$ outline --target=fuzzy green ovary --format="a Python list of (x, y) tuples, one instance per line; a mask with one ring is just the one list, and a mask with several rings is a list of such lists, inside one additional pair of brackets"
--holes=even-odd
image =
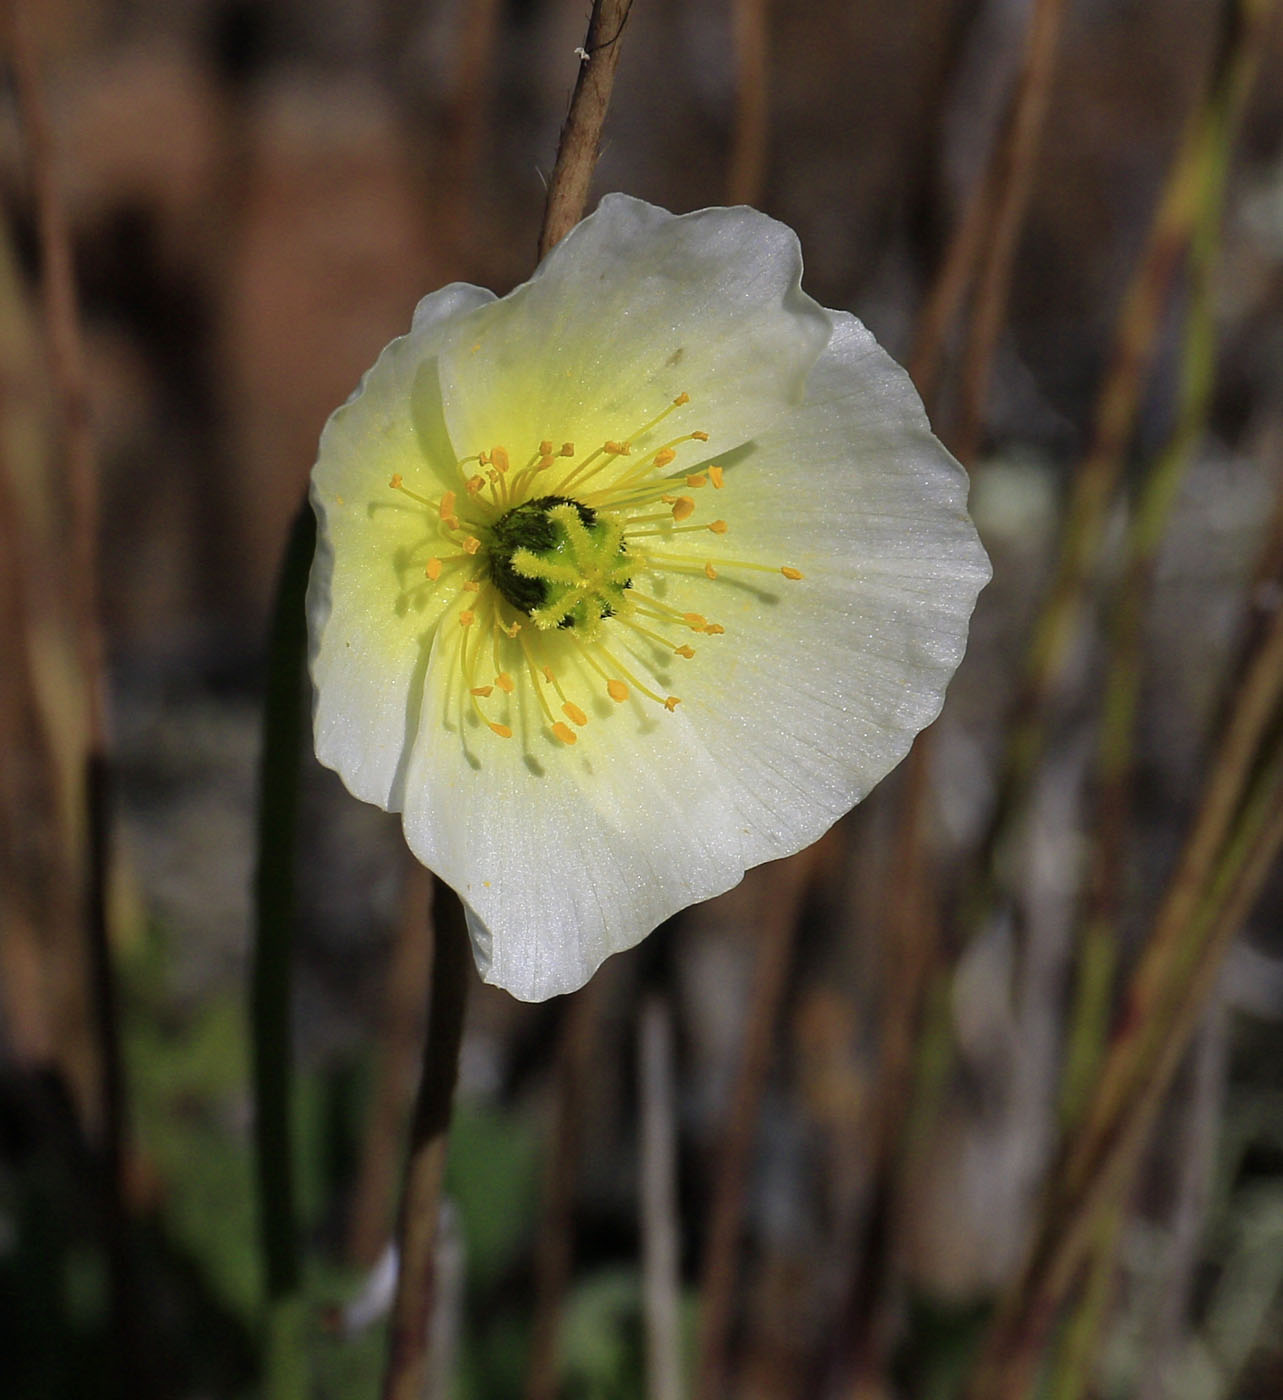
[(572, 628), (584, 635), (595, 631), (602, 620), (621, 610), (636, 562), (624, 548), (622, 524), (573, 500), (546, 496), (518, 506), (496, 522), (488, 548), (491, 579), (508, 602), (529, 616), (538, 629)]

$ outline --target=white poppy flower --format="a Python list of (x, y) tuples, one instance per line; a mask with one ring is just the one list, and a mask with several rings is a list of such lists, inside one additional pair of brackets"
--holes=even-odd
[(529, 281), (505, 297), (456, 283), (422, 300), (408, 335), (392, 342), (324, 431), (311, 485), (320, 533), (308, 598), (317, 754), (358, 797), (401, 814), (410, 849), (463, 897), (481, 975), (527, 1001), (577, 989), (608, 955), (631, 946), (678, 909), (731, 888), (749, 867), (805, 848), (880, 781), (939, 710), (989, 565), (965, 511), (967, 477), (931, 433), (911, 383), (852, 315), (825, 310), (800, 290), (801, 254), (792, 231), (750, 208), (709, 209), (681, 217), (615, 194), (562, 241)]

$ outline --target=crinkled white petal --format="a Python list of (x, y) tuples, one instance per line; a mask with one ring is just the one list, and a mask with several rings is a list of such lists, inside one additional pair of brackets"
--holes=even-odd
[[(909, 378), (853, 316), (834, 312), (834, 336), (808, 382), (807, 403), (727, 464), (719, 510), (731, 524), (725, 535), (675, 536), (669, 548), (714, 564), (716, 582), (695, 574), (682, 588), (683, 604), (726, 626), (726, 635), (704, 640), (682, 677), (683, 708), (720, 773), (747, 866), (793, 852), (812, 842), (902, 759), (917, 732), (935, 719), (962, 654), (976, 597), (990, 576), (990, 565), (966, 511), (967, 475), (932, 435)], [(738, 572), (725, 561), (738, 558), (799, 569), (803, 580)]]
[(718, 579), (668, 576), (669, 601), (724, 623), (725, 636), (693, 637), (697, 656), (654, 673), (651, 650), (615, 623), (608, 646), (642, 681), (684, 699), (674, 714), (636, 697), (619, 707), (603, 699), (572, 750), (546, 743), (531, 691), (518, 692), (525, 707), (514, 740), (498, 743), (451, 710), (454, 638), (443, 636), (429, 670), (421, 744), (410, 762), (404, 821), (411, 848), (464, 896), (484, 977), (524, 999), (539, 999), (580, 986), (607, 955), (631, 946), (677, 909), (730, 888), (751, 865), (802, 849), (867, 792), (902, 757), (915, 733), (935, 716), (964, 647), (969, 615), (990, 568), (965, 512), (966, 475), (931, 435), (913, 387), (853, 317), (835, 315), (833, 338), (809, 380), (807, 402), (739, 455), (733, 454), (717, 504), (733, 524), (726, 536), (675, 534), (669, 547), (698, 561), (739, 558), (802, 569), (803, 581), (721, 567)]
[(423, 535), (423, 513), (387, 488), (395, 472), (420, 485), (436, 480), (438, 490), (458, 480), (454, 454), (444, 426), (436, 361), (449, 324), (495, 299), (488, 290), (455, 283), (423, 299), (416, 310), (410, 334), (390, 342), (350, 400), (332, 415), (324, 430), (311, 484), (311, 501), (318, 518), (318, 543), (307, 599), (311, 650), (310, 665), (315, 689), (314, 728), (318, 759), (338, 771), (353, 795), (391, 810), (399, 810), (405, 763), (417, 731), (423, 675), (441, 601), (422, 585), (422, 572), (409, 567), (406, 556)]
[(659, 439), (696, 429), (708, 433), (713, 450), (728, 450), (758, 433), (801, 399), (805, 377), (829, 337), (828, 315), (800, 287), (802, 260), (796, 236), (785, 226), (749, 208), (708, 209), (680, 217), (623, 195), (610, 195), (550, 253), (531, 280), (459, 325), (440, 361), (446, 420), (460, 457), (503, 445), (514, 462), (535, 452), (540, 441), (571, 442), (582, 452), (609, 440), (625, 442), (683, 392), (691, 401), (665, 421)]
[[(965, 512), (966, 476), (933, 437), (908, 379), (849, 315), (825, 312), (799, 290), (800, 257), (791, 232), (750, 210), (711, 210), (679, 218), (617, 195), (567, 238), (527, 284), (498, 303), (476, 288), (451, 287), (422, 303), (410, 336), (390, 346), (354, 398), (327, 425), (312, 491), (322, 529), (310, 594), (318, 753), (358, 795), (402, 812), (410, 848), (464, 897), (482, 975), (526, 1000), (576, 989), (608, 955), (632, 945), (679, 908), (732, 887), (749, 866), (805, 847), (888, 772), (939, 709), (989, 566)], [(688, 660), (646, 640), (619, 614), (582, 648), (574, 629), (539, 634), (529, 659), (492, 629), (485, 581), (463, 615), (458, 586), (421, 587), (425, 513), (387, 491), (392, 472), (429, 498), (460, 487), (458, 459), (502, 444), (516, 470), (541, 441), (575, 441), (579, 455), (608, 439), (622, 441), (682, 393), (690, 395), (644, 446), (703, 430), (710, 443), (685, 442), (677, 458), (683, 475), (704, 459), (721, 462), (725, 486), (693, 488), (696, 525), (724, 516), (727, 533), (675, 528), (628, 543), (689, 566), (635, 576), (635, 589), (724, 625), (724, 635), (674, 634), (696, 650)], [(534, 671), (546, 662), (587, 719), (572, 744), (554, 742)], [(618, 704), (605, 694), (604, 674), (628, 676), (630, 697)], [(673, 713), (639, 692), (682, 697)], [(489, 732), (493, 719), (511, 727), (510, 739)]]

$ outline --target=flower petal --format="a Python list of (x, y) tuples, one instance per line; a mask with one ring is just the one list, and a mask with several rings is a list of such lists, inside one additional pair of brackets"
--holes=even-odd
[[(719, 578), (692, 577), (683, 605), (716, 618), (727, 632), (699, 648), (687, 674), (684, 708), (723, 776), (751, 864), (802, 849), (859, 800), (904, 756), (915, 734), (935, 718), (963, 653), (974, 600), (990, 576), (990, 565), (966, 512), (967, 475), (933, 436), (910, 380), (853, 316), (834, 312), (834, 335), (809, 380), (806, 403), (726, 466), (720, 508), (732, 524), (725, 535), (702, 535), (696, 559), (711, 562)], [(737, 557), (797, 569), (802, 580), (740, 573), (726, 561)], [(685, 536), (674, 539), (675, 552), (692, 549)]]
[(541, 439), (590, 451), (607, 441), (636, 441), (639, 430), (683, 393), (691, 397), (654, 432), (652, 446), (693, 429), (706, 432), (717, 450), (726, 450), (752, 437), (801, 399), (804, 380), (831, 332), (827, 315), (800, 287), (802, 263), (796, 236), (785, 226), (749, 208), (709, 209), (678, 217), (628, 196), (610, 195), (550, 253), (530, 281), (467, 320), (440, 361), (447, 424), (460, 457), (502, 444), (514, 459), (533, 453)]
[(454, 646), (461, 629), (444, 627), (438, 635), (424, 688), (424, 716), (405, 784), (404, 826), (410, 849), (465, 899), (481, 976), (523, 1000), (539, 1000), (579, 988), (607, 956), (636, 944), (675, 910), (729, 888), (741, 879), (746, 864), (736, 833), (722, 831), (729, 813), (717, 765), (680, 711), (670, 714), (631, 698), (620, 705), (601, 699), (572, 749), (549, 744), (531, 686), (519, 686), (513, 696), (513, 739), (499, 740), (457, 713)]
[(833, 315), (834, 336), (810, 378), (807, 401), (728, 465), (722, 502), (735, 527), (725, 536), (701, 535), (702, 546), (679, 545), (693, 560), (743, 558), (798, 567), (804, 579), (742, 573), (724, 562), (715, 581), (699, 573), (673, 581), (671, 601), (725, 622), (725, 635), (696, 638), (695, 657), (656, 677), (654, 651), (618, 626), (610, 649), (650, 687), (681, 691), (678, 711), (603, 702), (570, 750), (537, 741), (543, 725), (531, 687), (520, 690), (512, 741), (468, 740), (464, 718), (451, 713), (454, 668), (449, 635), (438, 640), (424, 690), (423, 736), (409, 764), (404, 821), (411, 849), (458, 890), (466, 902), (482, 975), (522, 999), (539, 999), (579, 987), (607, 955), (631, 946), (677, 909), (731, 888), (749, 866), (808, 846), (900, 760), (916, 732), (934, 717), (963, 649), (970, 613), (990, 567), (965, 512), (966, 476), (931, 434), (910, 382), (852, 316)]
[(421, 512), (408, 508), (388, 486), (394, 472), (419, 483), (427, 476), (447, 482), (457, 478), (454, 454), (444, 426), (436, 364), (443, 338), (455, 320), (494, 300), (492, 292), (456, 283), (424, 298), (415, 311), (411, 332), (388, 345), (353, 395), (326, 423), (312, 480), (311, 501), (318, 518), (318, 544), (308, 592), (316, 751), (321, 762), (336, 769), (355, 796), (398, 811), (407, 755), (416, 734), (427, 649), (440, 606), (422, 586), (422, 564), (413, 567), (410, 556), (423, 533)]

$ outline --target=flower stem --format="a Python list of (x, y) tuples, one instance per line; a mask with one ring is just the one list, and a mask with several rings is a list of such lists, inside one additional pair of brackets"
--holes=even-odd
[(556, 161), (549, 184), (538, 254), (541, 260), (582, 217), (598, 155), (598, 148), (620, 54), (620, 40), (634, 0), (594, 0), (578, 75), (567, 118), (563, 124)]
[(433, 963), (421, 1081), (412, 1118), (409, 1151), (397, 1229), (399, 1271), (388, 1341), (388, 1352), (382, 1392), (384, 1400), (423, 1400), (435, 1288), (436, 1245), (452, 1103), (458, 1068), (471, 956), (463, 907), (454, 892), (439, 879), (434, 879), (433, 918)]
[(822, 858), (824, 841), (798, 855), (771, 867), (758, 932), (760, 943), (752, 1001), (747, 1015), (742, 1049), (728, 1119), (722, 1134), (709, 1228), (702, 1267), (696, 1377), (692, 1394), (699, 1400), (715, 1400), (729, 1392), (729, 1349), (749, 1172), (762, 1098), (770, 1065), (770, 1053), (786, 989), (803, 899)]
[(256, 923), (251, 978), (255, 1128), (259, 1229), (266, 1293), (265, 1393), (276, 1400), (307, 1394), (302, 1362), (299, 1252), (291, 1123), (292, 1073), (291, 1038), (291, 950), (294, 909), (294, 869), (301, 749), (305, 724), (304, 683), (307, 636), (304, 600), (315, 543), (315, 517), (305, 501), (293, 523), (281, 570), (272, 615), (259, 780), (258, 841), (254, 893)]

